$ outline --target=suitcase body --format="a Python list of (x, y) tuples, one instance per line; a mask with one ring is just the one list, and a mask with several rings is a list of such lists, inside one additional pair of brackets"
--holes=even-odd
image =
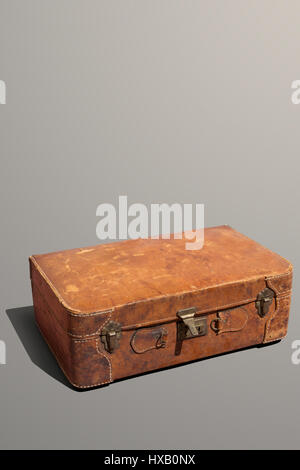
[(30, 270), (36, 321), (41, 332), (69, 381), (74, 387), (87, 388), (108, 384), (118, 379), (248, 347), (282, 339), (287, 332), (292, 280), (292, 266), (288, 261), (227, 226), (206, 228), (203, 248), (198, 251), (185, 250), (185, 239), (138, 239), (40, 255), (30, 256)]

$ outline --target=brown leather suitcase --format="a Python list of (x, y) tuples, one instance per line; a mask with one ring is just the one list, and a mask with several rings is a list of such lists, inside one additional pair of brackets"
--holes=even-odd
[(100, 245), (81, 249), (74, 249), (30, 257), (30, 268), (36, 321), (44, 337), (69, 381), (76, 387), (87, 388), (108, 384), (118, 379), (252, 346), (280, 340), (286, 335), (291, 295), (292, 265), (287, 261), (226, 225), (205, 229), (204, 247), (198, 251), (185, 250), (185, 239), (140, 239)]

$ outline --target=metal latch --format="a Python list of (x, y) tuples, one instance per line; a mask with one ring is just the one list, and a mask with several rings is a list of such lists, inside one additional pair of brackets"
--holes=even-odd
[(101, 335), (100, 337), (103, 344), (104, 344), (105, 350), (109, 352), (109, 353), (113, 353), (114, 351), (120, 347), (120, 345), (119, 341), (121, 337), (121, 324), (118, 323), (113, 321), (109, 321), (111, 322), (107, 323), (102, 330)]
[(195, 317), (196, 312), (196, 308), (188, 308), (180, 311), (176, 313), (180, 320), (177, 324), (177, 337), (176, 354), (180, 354), (183, 340), (189, 339), (200, 336), (205, 336), (207, 333), (207, 321), (206, 317)]
[(274, 297), (274, 292), (270, 289), (268, 288), (264, 288), (258, 295), (256, 300), (255, 305), (256, 308), (260, 317), (264, 317), (268, 312), (271, 305)]

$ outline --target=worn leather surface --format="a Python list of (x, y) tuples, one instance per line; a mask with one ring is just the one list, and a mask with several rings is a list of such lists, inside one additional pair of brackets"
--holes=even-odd
[(290, 309), (292, 281), (292, 270), (288, 274), (284, 273), (273, 277), (267, 277), (266, 282), (267, 286), (273, 290), (275, 294), (275, 303), (276, 307), (274, 313), (268, 316), (265, 331), (264, 343), (267, 343), (285, 337), (287, 332), (289, 316), (288, 314)]
[[(92, 331), (99, 331), (97, 335), (85, 335), (78, 337), (69, 332), (70, 328), (67, 322), (68, 318), (72, 324), (73, 317), (65, 314), (64, 309), (52, 295), (50, 289), (40, 276), (36, 278), (33, 274), (32, 283), (33, 298), (36, 322), (45, 340), (56, 358), (58, 363), (68, 379), (75, 387), (84, 388), (106, 384), (112, 381), (111, 366), (111, 362), (106, 356), (106, 352), (101, 348), (100, 333), (102, 325), (104, 325), (107, 319), (105, 314), (91, 317), (89, 325), (92, 324), (96, 329)], [(80, 323), (80, 316), (76, 320)], [(99, 320), (97, 323), (95, 317)]]
[[(253, 345), (276, 340), (285, 336), (287, 329), (292, 279), (292, 267), (289, 262), (227, 226), (205, 229), (204, 247), (198, 251), (185, 251), (185, 240), (134, 240), (35, 256), (30, 258), (31, 275), (36, 319), (42, 333), (69, 380), (77, 387), (90, 387), (108, 383), (116, 379), (189, 361)], [(207, 334), (183, 341), (180, 354), (176, 355), (178, 310), (195, 307), (197, 316), (205, 317), (208, 325)], [(100, 336), (104, 326), (112, 320), (122, 325), (120, 347), (111, 354), (105, 350)], [(254, 305), (257, 294), (266, 287), (271, 288), (276, 296), (266, 317), (260, 318)]]
[(206, 228), (204, 247), (197, 251), (189, 251), (185, 249), (186, 240), (161, 240), (143, 239), (100, 245), (88, 248), (68, 250), (60, 252), (33, 256), (39, 267), (44, 273), (65, 306), (76, 313), (89, 313), (150, 299), (211, 288), (220, 285), (244, 282), (261, 277), (281, 274), (290, 268), (287, 261), (236, 231), (227, 226)]

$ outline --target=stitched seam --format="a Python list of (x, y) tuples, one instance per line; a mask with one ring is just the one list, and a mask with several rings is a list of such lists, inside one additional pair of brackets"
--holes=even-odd
[(278, 294), (276, 298), (278, 299), (282, 299), (291, 297), (291, 292), (287, 294), (286, 293), (282, 294), (284, 295)]
[[(37, 270), (52, 290), (56, 296), (58, 300), (67, 311), (67, 312), (70, 316), (79, 317), (88, 317), (95, 316), (107, 313), (107, 312), (111, 312), (114, 310), (112, 309), (108, 309), (100, 311), (98, 311), (90, 313), (80, 313), (80, 310), (72, 309), (71, 309), (61, 296), (58, 291), (41, 268), (40, 267), (37, 262), (33, 257), (30, 257), (31, 262), (32, 261), (35, 266)], [(74, 312), (78, 312), (79, 313), (74, 313)]]
[(79, 335), (73, 334), (69, 331), (66, 332), (68, 335), (69, 336), (72, 338), (78, 339), (83, 338), (88, 338), (92, 339), (97, 336), (97, 334), (99, 330), (98, 330), (94, 333), (93, 333), (86, 335)]
[[(151, 321), (144, 323), (137, 323), (129, 325), (122, 327), (122, 331), (129, 331), (134, 330), (138, 328), (145, 328), (149, 326), (155, 326), (168, 323), (174, 322), (178, 321), (176, 317), (169, 317), (155, 321)], [(217, 311), (218, 311), (232, 307), (237, 307), (250, 304), (256, 301), (256, 298), (257, 297), (245, 300), (241, 303), (234, 302), (234, 303), (218, 306), (213, 309), (199, 310), (196, 311), (196, 314), (200, 315), (209, 314), (213, 315)], [(107, 311), (102, 313), (110, 313), (109, 317), (97, 331), (88, 335), (77, 335), (73, 334), (68, 331), (68, 335), (74, 338), (80, 339), (81, 338), (88, 338), (92, 339), (99, 334), (99, 330), (101, 330), (111, 318), (111, 312)]]
[[(111, 363), (108, 357), (103, 353), (99, 350), (98, 340), (96, 340), (95, 345), (97, 352), (107, 360), (109, 368), (109, 380), (103, 381), (102, 382), (88, 385), (78, 385), (71, 382), (71, 383), (77, 387), (82, 388), (91, 388), (97, 386), (113, 382), (112, 381), (112, 370)], [(75, 340), (74, 343), (84, 343), (89, 342), (89, 340), (85, 340), (79, 341), (81, 340)]]
[[(104, 357), (107, 361), (109, 366), (109, 381), (103, 382), (101, 383), (111, 383), (112, 381), (112, 371), (111, 362), (109, 358), (101, 351), (99, 347), (100, 345), (100, 341), (98, 338), (95, 342), (95, 346), (98, 353), (99, 354)], [(85, 343), (89, 342), (89, 340), (75, 340), (74, 343)], [(89, 385), (85, 387), (89, 388), (87, 387), (92, 387), (100, 384), (95, 384), (93, 385)]]
[(106, 311), (108, 312), (102, 312), (104, 315), (104, 313), (108, 313), (109, 314), (108, 317), (102, 325), (100, 325), (96, 332), (86, 335), (75, 335), (71, 333), (68, 330), (67, 334), (72, 337), (80, 339), (81, 338), (87, 338), (91, 339), (95, 338), (109, 321), (110, 321), (112, 312), (110, 311)]
[(70, 379), (69, 375), (65, 370), (61, 363), (62, 362), (59, 355), (57, 354), (49, 343), (45, 334), (42, 330), (40, 326), (37, 321), (35, 322), (42, 336), (52, 353), (67, 379), (74, 387), (79, 388), (90, 388), (110, 383), (112, 382), (112, 380), (111, 365), (109, 360), (105, 355), (101, 353), (108, 361), (109, 365), (110, 373), (110, 380), (108, 381), (104, 381), (96, 384), (86, 385), (79, 385), (75, 383)]
[[(111, 317), (111, 312), (108, 317), (102, 325), (98, 328), (96, 332), (90, 335), (85, 335), (81, 336), (77, 335), (72, 335), (70, 332), (70, 336), (77, 338), (79, 339), (74, 341), (75, 342), (84, 342), (88, 341), (88, 339), (94, 339), (100, 332), (109, 321), (110, 321)], [(86, 340), (84, 340), (80, 341), (80, 338), (89, 338)]]
[[(74, 317), (89, 317), (93, 315), (102, 314), (109, 314), (109, 316), (102, 326), (101, 326), (93, 333), (85, 335), (77, 335), (65, 330), (58, 319), (54, 312), (54, 316), (61, 327), (67, 334), (73, 338), (88, 338), (93, 339), (106, 324), (110, 320), (113, 310), (107, 310), (92, 314), (70, 314)], [(257, 298), (250, 298), (245, 300), (241, 303), (235, 302), (228, 304), (215, 307), (213, 310), (209, 309), (203, 310), (197, 310), (197, 314), (213, 313), (218, 310), (221, 310), (235, 306), (244, 305), (255, 301)], [(154, 326), (160, 324), (176, 321), (176, 318), (172, 317), (169, 317), (164, 319), (155, 321), (155, 322), (152, 321), (141, 324), (135, 324), (124, 327), (124, 330), (130, 330), (142, 327), (153, 325)], [(44, 295), (43, 296), (38, 286), (36, 285), (37, 290), (47, 305), (49, 311), (52, 311), (47, 302)], [(199, 291), (191, 291), (191, 293), (197, 292)], [(67, 314), (70, 312), (66, 312)]]
[(286, 276), (287, 277), (293, 273), (293, 268), (291, 264), (290, 263), (289, 270), (284, 273), (272, 276), (267, 277), (266, 279), (269, 280)]
[(96, 342), (96, 348), (99, 354), (103, 356), (107, 361), (109, 365), (109, 374), (110, 382), (114, 381), (113, 380), (112, 377), (112, 368), (110, 359), (108, 358), (106, 354), (105, 354), (99, 349), (100, 343), (100, 339), (97, 339)]
[(276, 308), (272, 315), (268, 320), (266, 323), (265, 334), (265, 339), (269, 333), (270, 335), (270, 330), (271, 324), (273, 320), (278, 314), (280, 311), (282, 307), (281, 300), (284, 299), (290, 298), (290, 296), (286, 296), (277, 298), (276, 299)]
[(67, 308), (67, 314), (68, 314), (74, 317), (90, 317), (105, 314), (113, 311), (113, 309), (110, 309), (96, 312), (85, 314), (73, 314), (73, 313), (69, 311), (67, 307), (64, 308)]
[(280, 310), (281, 306), (280, 299), (278, 298), (276, 298), (276, 307), (274, 311), (272, 316), (267, 320), (265, 328), (265, 339), (268, 335), (270, 330), (270, 326), (272, 321)]
[(61, 360), (59, 355), (57, 355), (53, 348), (50, 345), (45, 335), (39, 325), (37, 321), (36, 323), (41, 334), (48, 346), (56, 360), (63, 372), (66, 377), (71, 384), (72, 385), (77, 388), (90, 388), (110, 383), (113, 381), (104, 381), (100, 383), (89, 385), (79, 385), (73, 382), (69, 377), (69, 375), (65, 370), (61, 363)]
[[(135, 301), (125, 304), (120, 304), (114, 307), (118, 308), (126, 306), (135, 305), (148, 302), (152, 300), (159, 300), (159, 299), (179, 297), (186, 294), (191, 294), (198, 293), (221, 287), (238, 285), (242, 282), (247, 282), (262, 279), (265, 277), (262, 275), (260, 276), (254, 276), (250, 278), (240, 280), (224, 284), (216, 284), (203, 289), (189, 290), (174, 294), (168, 294), (150, 298)], [(40, 267), (34, 257), (30, 257), (30, 259), (35, 265), (38, 271), (56, 294), (60, 302), (67, 310), (69, 315), (77, 317), (87, 317), (97, 315), (99, 315), (108, 311), (112, 311), (115, 309), (108, 309), (104, 311), (81, 313), (80, 314), (80, 310), (73, 309), (66, 303), (52, 283), (44, 272)], [(278, 275), (271, 276), (264, 279), (270, 279), (285, 276), (292, 272), (292, 266), (289, 262), (289, 270), (282, 274)]]
[[(211, 309), (201, 310), (203, 311), (196, 310), (196, 313), (198, 316), (208, 314), (213, 315), (215, 312), (230, 308), (231, 307), (238, 307), (242, 306), (247, 305), (254, 302), (257, 298), (253, 298), (251, 299), (247, 299), (240, 303), (236, 302), (230, 304), (218, 306)], [(149, 326), (155, 326), (168, 323), (175, 322), (178, 320), (177, 317), (172, 316), (174, 317), (170, 317), (163, 319), (154, 321), (150, 321), (145, 323), (139, 323), (126, 326), (122, 328), (122, 331), (129, 331), (138, 328), (145, 328)]]
[(276, 302), (276, 306), (275, 311), (274, 311), (272, 316), (270, 317), (266, 323), (265, 329), (264, 342), (270, 332), (270, 330), (271, 324), (273, 320), (277, 315), (281, 308), (281, 300), (283, 300), (291, 297), (291, 293), (292, 289), (290, 289), (281, 293), (278, 293), (278, 289), (275, 287), (272, 280), (284, 277), (288, 277), (292, 274), (293, 268), (292, 270), (292, 266), (290, 263), (290, 268), (288, 272), (278, 275), (270, 277), (266, 277), (266, 282), (269, 287), (276, 293), (275, 302)]
[(69, 336), (73, 338), (92, 338), (96, 336), (104, 325), (106, 324), (111, 317), (111, 315), (112, 311), (104, 311), (100, 313), (104, 314), (102, 315), (109, 314), (109, 316), (107, 320), (93, 333), (85, 335), (72, 334), (69, 330), (66, 330), (64, 326), (63, 326), (59, 317), (60, 316), (57, 316), (54, 308), (50, 307), (47, 297), (43, 294), (38, 286), (39, 285), (35, 285), (35, 289), (36, 289), (42, 301), (45, 305), (47, 307), (47, 311), (51, 317), (55, 320), (62, 330), (65, 333)]
[(68, 314), (74, 317), (90, 317), (104, 314), (109, 313), (110, 313), (114, 310), (112, 309), (110, 309), (96, 312), (92, 313), (84, 314), (74, 314), (69, 311), (67, 307), (64, 308), (67, 308), (67, 314)]
[[(112, 378), (112, 369), (111, 362), (109, 358), (105, 353), (100, 350), (100, 338), (97, 338), (95, 342), (96, 349), (98, 353), (99, 354), (104, 357), (107, 361), (109, 366), (109, 378), (110, 378), (109, 382), (101, 382), (104, 383), (109, 383), (113, 381)], [(74, 340), (74, 343), (86, 343), (94, 339), (93, 336), (92, 338), (86, 339), (81, 339), (83, 340), (77, 339), (79, 340)], [(109, 315), (105, 322), (104, 322), (102, 326), (99, 327), (98, 332), (103, 329), (106, 324), (110, 321), (111, 317), (111, 315)], [(88, 387), (86, 388), (91, 387), (101, 384), (95, 384), (97, 385), (86, 386)]]
[[(98, 353), (104, 357), (105, 357), (108, 362), (109, 366), (109, 370), (110, 382), (112, 382), (113, 381), (112, 376), (112, 370), (111, 361), (110, 359), (104, 352), (100, 351), (99, 347), (100, 345), (100, 339), (98, 336), (98, 338), (96, 341), (96, 346)], [(104, 327), (111, 319), (111, 312), (108, 316), (108, 317), (104, 323), (104, 324), (96, 331), (101, 332)]]
[[(151, 321), (144, 323), (139, 323), (128, 325), (122, 328), (122, 331), (129, 331), (134, 330), (138, 328), (145, 328), (149, 326), (155, 326), (159, 325), (174, 322), (178, 319), (174, 317), (169, 317), (155, 321)], [(200, 311), (198, 309), (195, 313), (199, 315), (209, 314), (213, 315), (217, 311), (218, 311), (232, 307), (237, 307), (250, 304), (256, 301), (256, 297), (254, 298), (248, 299), (239, 304), (235, 302), (230, 304), (215, 307), (213, 310), (209, 309)], [(100, 328), (94, 333), (90, 335), (84, 335), (82, 336), (78, 335), (74, 335), (68, 332), (69, 335), (75, 338), (88, 338), (93, 339), (105, 325), (111, 318), (111, 313), (108, 318)], [(277, 298), (281, 298), (290, 297), (292, 291), (286, 291), (283, 293), (277, 295)]]

